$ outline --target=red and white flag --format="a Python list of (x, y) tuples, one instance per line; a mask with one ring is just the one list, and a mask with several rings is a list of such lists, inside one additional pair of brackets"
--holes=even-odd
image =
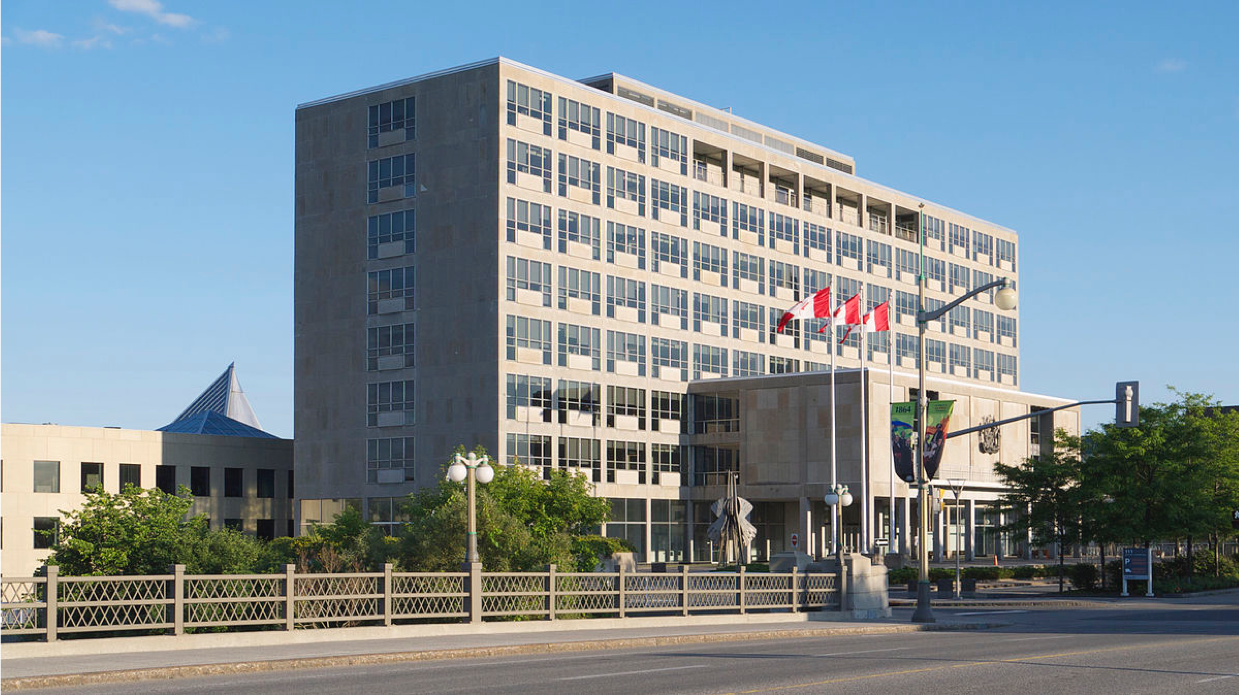
[(858, 293), (846, 301), (836, 309), (831, 318), (831, 321), (823, 325), (818, 331), (819, 333), (824, 332), (830, 324), (851, 326), (860, 325), (862, 318), (860, 312), (860, 294)]
[[(862, 330), (866, 332), (878, 332), (890, 330), (889, 317), (889, 300), (878, 305), (865, 314), (861, 322)], [(850, 326), (847, 332), (842, 339), (846, 340), (851, 330)]]
[(787, 324), (793, 319), (829, 318), (831, 314), (830, 305), (830, 288), (826, 287), (798, 302), (783, 314), (775, 331), (781, 333)]

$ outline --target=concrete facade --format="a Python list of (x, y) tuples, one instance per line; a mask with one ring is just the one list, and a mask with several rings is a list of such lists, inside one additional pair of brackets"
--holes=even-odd
[[(171, 433), (140, 430), (49, 425), (0, 424), (0, 456), (3, 460), (0, 505), (3, 509), (3, 542), (0, 554), (0, 571), (6, 576), (30, 576), (46, 559), (50, 551), (36, 548), (35, 519), (60, 519), (60, 511), (77, 509), (85, 502), (83, 466), (92, 474), (101, 470), (103, 490), (113, 493), (121, 491), (122, 466), (134, 466), (125, 473), (138, 473), (140, 487), (153, 488), (157, 486), (157, 468), (173, 466), (176, 485), (192, 486), (195, 467), (208, 469), (209, 494), (196, 496), (189, 514), (209, 517), (211, 529), (233, 524), (248, 533), (277, 536), (289, 535), (292, 516), (292, 441), (283, 439)], [(241, 496), (228, 496), (225, 469), (241, 470)], [(54, 485), (45, 474), (36, 485), (36, 461), (44, 472), (55, 469)], [(260, 491), (259, 476), (265, 479)]]

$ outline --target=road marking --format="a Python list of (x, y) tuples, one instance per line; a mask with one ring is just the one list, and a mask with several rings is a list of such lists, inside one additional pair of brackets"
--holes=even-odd
[(1071, 637), (1074, 635), (1051, 635), (1049, 636), (1031, 637), (1003, 640), (1006, 642), (1017, 642), (1034, 640), (1057, 639)]
[(1204, 683), (1226, 679), (1236, 677), (1235, 673), (1211, 678), (1202, 679), (1195, 682), (1199, 683)]
[(814, 655), (817, 657), (829, 657), (862, 654), (897, 651), (911, 649), (909, 648), (891, 648), (887, 649), (880, 649), (845, 652)]
[(983, 615), (1006, 614), (1026, 613), (1030, 611), (1019, 609), (1013, 610), (983, 611), (965, 612), (950, 614), (956, 616), (968, 616)]
[(556, 680), (564, 681), (611, 677), (629, 675), (635, 675), (663, 671), (681, 670), (688, 669), (705, 668), (707, 665), (702, 664), (696, 665), (658, 668), (656, 669), (646, 669), (634, 671), (618, 672), (602, 674), (593, 674), (581, 676), (560, 678)]

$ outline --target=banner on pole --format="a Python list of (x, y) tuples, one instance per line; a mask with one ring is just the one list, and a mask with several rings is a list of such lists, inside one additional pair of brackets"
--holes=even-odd
[(927, 406), (924, 457), (924, 465), (926, 478), (930, 480), (935, 478), (942, 459), (943, 452), (945, 448), (947, 432), (949, 428), (949, 420), (952, 414), (955, 401), (930, 401)]
[(914, 461), (913, 424), (915, 417), (915, 404), (911, 402), (899, 402), (891, 404), (891, 442), (894, 465), (897, 476), (902, 480), (909, 483), (915, 481)]

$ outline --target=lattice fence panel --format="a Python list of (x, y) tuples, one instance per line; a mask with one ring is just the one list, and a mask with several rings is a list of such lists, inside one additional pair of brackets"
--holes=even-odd
[(752, 608), (778, 606), (787, 606), (792, 599), (791, 584), (792, 579), (790, 575), (774, 574), (776, 575), (746, 574), (745, 582), (746, 596), (746, 605)]
[(838, 605), (837, 577), (832, 574), (811, 574), (802, 578), (806, 605), (812, 607)]
[(728, 574), (701, 574), (697, 575), (689, 575), (689, 607), (706, 607), (721, 608), (738, 606), (738, 575)]
[(185, 619), (190, 625), (204, 625), (234, 623), (275, 623), (283, 620), (284, 580), (283, 576), (234, 576), (236, 577), (185, 578), (185, 597), (187, 601)]
[(105, 630), (163, 627), (171, 624), (167, 604), (171, 602), (166, 591), (169, 579), (144, 577), (126, 578), (111, 577), (98, 579), (82, 578), (62, 578), (58, 584), (59, 614), (59, 629), (64, 631)]
[(566, 573), (557, 575), (556, 611), (567, 613), (618, 613), (618, 575), (606, 573)]
[(650, 610), (679, 608), (681, 603), (680, 575), (656, 574), (629, 574), (625, 576), (625, 608), (630, 609), (645, 609)]
[(382, 575), (345, 575), (339, 576), (314, 575), (296, 577), (294, 616), (298, 622), (335, 622), (382, 618), (380, 596)]
[(482, 610), (484, 614), (502, 615), (544, 613), (546, 609), (547, 574), (496, 573), (482, 575)]
[(10, 634), (39, 630), (45, 604), (44, 600), (46, 590), (43, 581), (34, 579), (22, 581), (4, 580), (0, 585), (0, 629)]
[(393, 614), (398, 617), (417, 617), (460, 616), (466, 613), (465, 596), (465, 577), (461, 575), (398, 575), (393, 575)]

